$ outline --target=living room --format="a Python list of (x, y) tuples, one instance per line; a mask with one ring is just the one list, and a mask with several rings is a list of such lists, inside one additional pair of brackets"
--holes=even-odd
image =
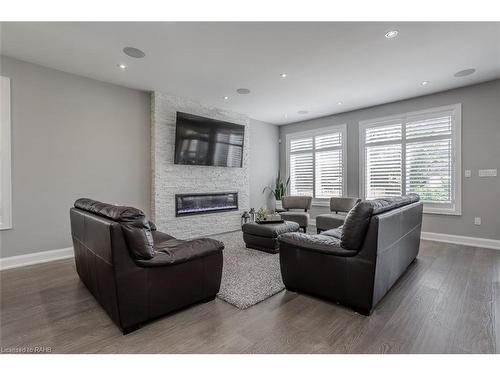
[(500, 161), (500, 21), (481, 18), (407, 21), (405, 15), (369, 20), (282, 19), (241, 21), (238, 16), (207, 19), (189, 18), (150, 22), (133, 18), (73, 21), (72, 15), (62, 15), (57, 21), (1, 19), (0, 70), (1, 85), (0, 170), (0, 345), (2, 354), (41, 354), (154, 354), (497, 354), (500, 350), (500, 180), (498, 172)]

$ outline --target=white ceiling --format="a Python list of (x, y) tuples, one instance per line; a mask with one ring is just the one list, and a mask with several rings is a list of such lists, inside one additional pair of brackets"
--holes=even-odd
[[(259, 120), (277, 124), (284, 124), (446, 90), (500, 77), (500, 23), (368, 23), (364, 22), (300, 23), (287, 22), (257, 23), (105, 23), (1, 23), (1, 54), (68, 72), (143, 90), (156, 90), (198, 100), (205, 104), (237, 111)], [(146, 54), (145, 59), (133, 59), (123, 54), (122, 50), (126, 45), (142, 49)], [(454, 78), (453, 73), (467, 68), (474, 68), (478, 71), (470, 77)], [(383, 36), (390, 29), (399, 29), (399, 37), (389, 40)], [(234, 91), (239, 88), (251, 89), (250, 95), (239, 95)], [(123, 71), (116, 67), (118, 63), (125, 63), (129, 68)], [(289, 74), (286, 79), (279, 78), (282, 72)], [(429, 85), (422, 87), (421, 81), (430, 81)], [(305, 115), (296, 114), (302, 110), (310, 111)]]

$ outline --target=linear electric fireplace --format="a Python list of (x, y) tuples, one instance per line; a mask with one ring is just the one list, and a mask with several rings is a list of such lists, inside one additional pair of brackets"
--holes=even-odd
[(201, 214), (221, 212), (234, 210), (238, 210), (238, 192), (230, 192), (228, 193), (208, 193), (186, 194), (176, 194), (175, 196), (176, 216), (197, 215)]

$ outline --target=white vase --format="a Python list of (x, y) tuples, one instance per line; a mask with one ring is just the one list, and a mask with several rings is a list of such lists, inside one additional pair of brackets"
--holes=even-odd
[(275, 208), (276, 210), (280, 210), (283, 209), (282, 204), (282, 200), (276, 200)]

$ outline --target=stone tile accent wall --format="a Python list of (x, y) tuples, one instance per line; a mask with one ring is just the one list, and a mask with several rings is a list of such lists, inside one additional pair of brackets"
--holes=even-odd
[[(243, 115), (215, 108), (208, 107), (191, 100), (176, 97), (158, 92), (153, 92), (151, 101), (152, 109), (151, 117), (152, 125), (151, 133), (152, 169), (152, 217), (159, 230), (183, 239), (225, 232), (240, 229), (240, 218), (243, 211), (249, 209), (249, 118)], [(174, 163), (176, 118), (176, 111), (184, 112), (224, 121), (245, 125), (245, 136), (242, 168), (180, 165)], [(239, 211), (232, 211), (191, 216), (175, 217), (175, 194), (229, 192), (238, 191), (239, 205)]]

